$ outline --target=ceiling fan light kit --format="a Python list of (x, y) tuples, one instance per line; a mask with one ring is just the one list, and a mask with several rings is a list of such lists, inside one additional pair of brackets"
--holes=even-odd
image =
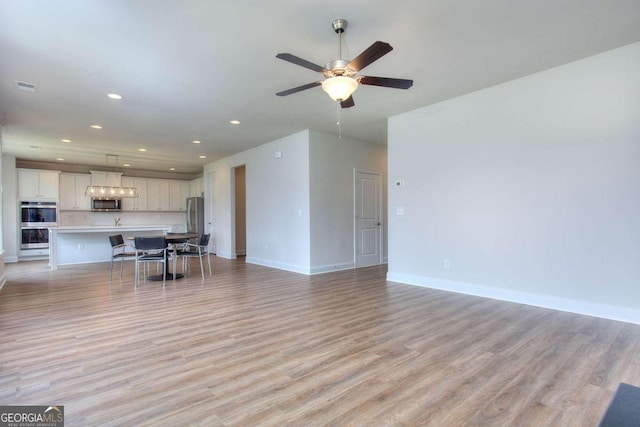
[(289, 53), (280, 53), (275, 56), (278, 58), (323, 74), (325, 79), (300, 86), (276, 93), (277, 96), (286, 96), (321, 85), (323, 90), (335, 101), (340, 103), (341, 108), (348, 108), (355, 105), (352, 95), (360, 84), (365, 85), (379, 86), (398, 89), (409, 89), (413, 84), (413, 80), (366, 76), (358, 76), (357, 73), (394, 49), (387, 43), (379, 41), (375, 42), (354, 59), (350, 61), (342, 59), (342, 35), (346, 29), (348, 22), (344, 19), (335, 19), (332, 23), (332, 27), (339, 37), (340, 49), (340, 58), (329, 62), (323, 67)]
[(351, 77), (341, 76), (336, 76), (325, 79), (322, 83), (322, 88), (334, 101), (341, 102), (349, 98), (354, 91), (358, 88), (358, 84), (357, 80)]

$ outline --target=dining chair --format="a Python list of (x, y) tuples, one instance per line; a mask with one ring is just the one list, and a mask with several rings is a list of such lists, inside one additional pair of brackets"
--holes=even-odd
[(208, 267), (210, 277), (212, 274), (211, 265), (209, 255), (207, 251), (210, 237), (210, 234), (202, 234), (199, 238), (197, 244), (187, 242), (184, 244), (186, 248), (185, 250), (178, 250), (176, 254), (178, 257), (182, 257), (183, 263), (183, 272), (187, 272), (189, 269), (189, 260), (196, 257), (199, 258), (201, 274), (203, 281), (205, 277), (203, 265), (203, 257), (207, 258)]
[(113, 280), (112, 279), (112, 272), (113, 268), (114, 260), (120, 260), (121, 266), (120, 273), (120, 277), (122, 277), (123, 271), (124, 259), (135, 259), (136, 253), (137, 252), (127, 249), (131, 249), (131, 247), (125, 243), (122, 235), (114, 235), (108, 237), (112, 248), (111, 259), (110, 272), (109, 281)]
[[(156, 263), (156, 265), (162, 265), (162, 277), (163, 287), (165, 287), (168, 262), (169, 257), (167, 243), (164, 237), (134, 237), (136, 253), (135, 279), (134, 283), (136, 287), (139, 282), (140, 272), (140, 265), (143, 264), (143, 272), (146, 282), (146, 266), (152, 263)], [(174, 275), (175, 273), (175, 257), (172, 257), (174, 261)]]

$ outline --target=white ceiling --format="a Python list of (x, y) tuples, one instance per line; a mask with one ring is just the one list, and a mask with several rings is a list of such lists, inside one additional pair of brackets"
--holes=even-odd
[[(355, 107), (341, 111), (342, 135), (386, 145), (386, 117), (549, 68), (640, 40), (640, 0), (402, 0), (352, 0), (348, 1), (256, 0), (217, 1), (197, 0), (0, 0), (0, 120), (4, 123), (3, 150), (21, 159), (54, 162), (60, 156), (68, 164), (105, 165), (105, 154), (115, 154), (136, 169), (198, 173), (204, 164), (308, 128), (337, 133), (338, 108), (319, 87), (285, 97), (274, 96), (279, 91), (321, 79), (320, 74), (275, 58), (276, 53), (287, 52), (321, 65), (338, 57), (338, 38), (330, 26), (333, 18), (343, 17), (350, 23), (343, 39), (344, 57), (351, 59), (377, 40), (389, 42), (395, 49), (359, 74), (414, 79), (414, 86), (407, 91), (362, 85), (354, 94)], [(36, 93), (17, 90), (16, 80), (37, 84)], [(126, 97), (116, 102), (105, 96), (113, 91)], [(88, 127), (94, 122), (104, 126), (99, 132)], [(232, 118), (243, 122), (237, 127), (228, 123)]]

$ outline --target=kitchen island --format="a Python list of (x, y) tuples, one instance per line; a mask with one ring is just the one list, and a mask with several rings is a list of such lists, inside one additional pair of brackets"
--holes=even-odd
[(97, 262), (111, 262), (111, 247), (108, 236), (122, 234), (124, 238), (135, 236), (161, 236), (171, 231), (173, 226), (169, 225), (155, 225), (153, 226), (61, 226), (49, 228), (49, 262), (51, 270), (57, 270), (57, 266)]

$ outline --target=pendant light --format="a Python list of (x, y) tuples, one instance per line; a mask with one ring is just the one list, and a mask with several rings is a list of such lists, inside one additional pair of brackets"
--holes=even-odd
[[(88, 185), (85, 191), (85, 196), (100, 198), (138, 198), (139, 196), (138, 190), (134, 187), (113, 186), (101, 185)], [(109, 157), (115, 157), (115, 172), (117, 172), (118, 164), (118, 155), (106, 154), (106, 159), (107, 169), (109, 169)]]

